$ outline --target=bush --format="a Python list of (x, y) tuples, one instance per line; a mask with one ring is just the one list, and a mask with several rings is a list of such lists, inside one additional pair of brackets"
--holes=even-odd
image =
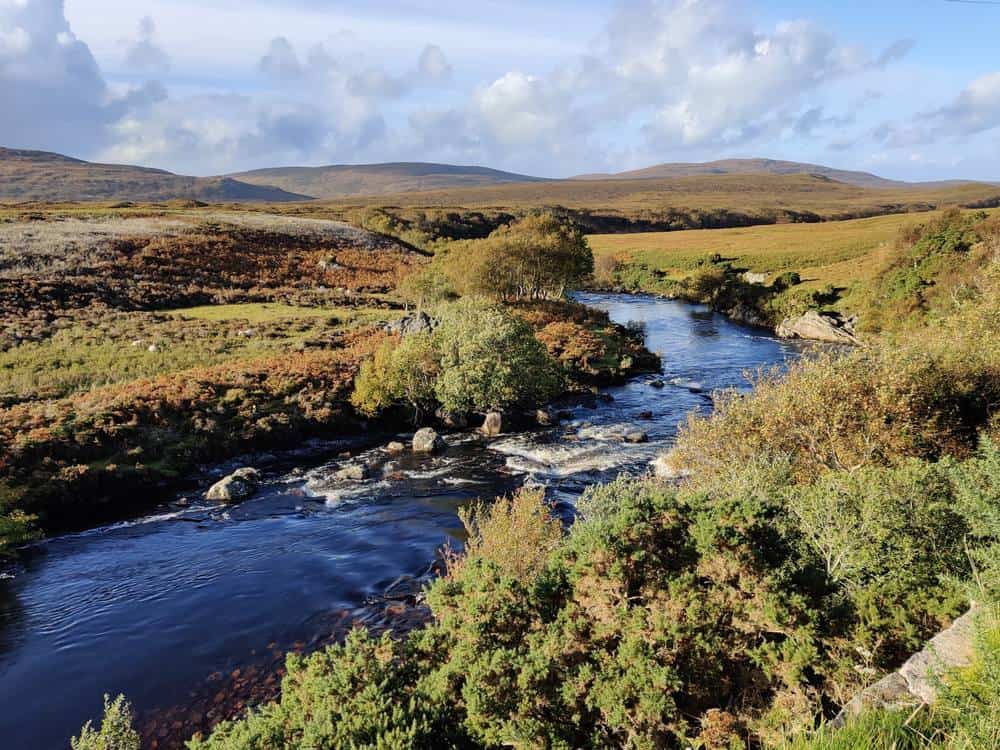
[(593, 254), (580, 230), (550, 214), (543, 213), (526, 217), (516, 222), (502, 226), (484, 240), (466, 242), (449, 252), (448, 268), (460, 287), (468, 293), (505, 301), (521, 299), (560, 299), (567, 291), (579, 287), (594, 271)]
[(562, 388), (561, 373), (527, 324), (499, 307), (463, 299), (443, 309), (434, 337), (441, 364), (441, 373), (435, 383), (434, 390), (438, 401), (445, 410), (456, 412), (476, 411), (481, 412), (513, 406), (544, 402), (558, 394)]
[(103, 719), (99, 730), (95, 730), (89, 720), (83, 727), (79, 737), (72, 738), (71, 743), (72, 750), (140, 750), (140, 736), (132, 725), (133, 719), (131, 707), (122, 695), (117, 696), (113, 701), (105, 694)]
[(563, 386), (561, 372), (527, 323), (498, 306), (465, 299), (440, 308), (439, 325), (432, 334), (418, 334), (385, 343), (370, 360), (362, 365), (351, 399), (356, 408), (368, 415), (376, 415), (398, 402), (413, 408), (415, 419), (438, 403), (446, 411), (458, 413), (481, 412), (543, 402), (558, 394)]

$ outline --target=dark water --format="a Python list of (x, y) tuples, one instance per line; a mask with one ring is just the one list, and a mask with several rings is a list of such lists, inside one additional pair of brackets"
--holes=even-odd
[[(310, 467), (301, 475), (272, 476), (257, 497), (231, 509), (204, 504), (164, 507), (149, 517), (48, 540), (34, 548), (14, 577), (0, 581), (0, 746), (29, 750), (64, 747), (86, 719), (99, 716), (102, 694), (124, 692), (140, 712), (185, 701), (190, 689), (215, 670), (224, 670), (271, 642), (288, 643), (313, 636), (316, 620), (333, 609), (357, 606), (404, 573), (419, 574), (433, 558), (437, 548), (458, 534), (457, 508), (478, 497), (492, 497), (523, 482), (544, 484), (566, 508), (586, 485), (610, 479), (622, 471), (641, 472), (670, 442), (688, 411), (711, 409), (710, 390), (726, 386), (746, 386), (743, 372), (797, 358), (800, 349), (690, 305), (644, 297), (586, 294), (580, 300), (608, 311), (614, 320), (644, 322), (649, 347), (663, 355), (665, 388), (653, 388), (648, 376), (609, 390), (613, 402), (575, 408), (573, 421), (536, 434), (509, 436), (488, 442), (471, 435), (457, 436), (443, 457), (391, 459), (378, 450)], [(333, 479), (334, 472), (352, 461), (377, 461), (374, 477), (360, 484)], [(624, 445), (622, 432), (639, 427), (651, 438), (645, 445)], [(639, 413), (652, 410), (653, 420), (639, 421)]]

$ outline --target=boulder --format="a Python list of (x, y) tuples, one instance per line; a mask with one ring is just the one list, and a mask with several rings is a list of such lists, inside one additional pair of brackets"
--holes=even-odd
[(405, 446), (402, 442), (396, 441), (392, 441), (386, 445), (385, 449), (388, 453), (393, 454), (399, 454), (405, 452)]
[(648, 385), (652, 387), (657, 389), (661, 389), (665, 387), (665, 383), (661, 380), (657, 379), (648, 382)]
[(639, 413), (637, 417), (641, 420), (647, 421), (652, 420), (654, 415), (652, 411), (647, 410)]
[(368, 476), (368, 467), (363, 465), (352, 465), (343, 468), (336, 472), (335, 476), (337, 480), (348, 481), (364, 481)]
[(769, 278), (769, 274), (765, 272), (760, 273), (748, 271), (743, 273), (742, 277), (745, 282), (751, 284), (757, 284), (761, 285), (766, 284)]
[(436, 431), (428, 427), (417, 431), (414, 435), (412, 441), (412, 451), (419, 453), (437, 453), (445, 448), (446, 444)]
[(427, 314), (421, 311), (395, 320), (388, 323), (384, 328), (388, 333), (397, 334), (404, 337), (419, 333), (427, 333), (433, 330), (435, 323)]
[(850, 331), (845, 322), (838, 315), (826, 314), (811, 310), (796, 318), (785, 319), (776, 329), (776, 334), (783, 338), (802, 339), (841, 344), (857, 344), (858, 340), (852, 332), (854, 323), (850, 323)]
[(486, 436), (496, 436), (501, 434), (503, 426), (503, 418), (501, 414), (494, 411), (486, 414), (484, 422), (480, 429), (482, 434)]
[(251, 467), (239, 468), (231, 474), (220, 480), (210, 487), (205, 496), (209, 500), (230, 503), (238, 502), (246, 499), (255, 494), (259, 487), (261, 476), (259, 471)]
[(649, 438), (646, 432), (636, 430), (638, 431), (631, 431), (626, 433), (623, 437), (624, 442), (632, 444), (639, 444), (648, 442)]
[(550, 426), (556, 424), (559, 420), (558, 415), (547, 409), (538, 409), (535, 413), (535, 422), (541, 426)]

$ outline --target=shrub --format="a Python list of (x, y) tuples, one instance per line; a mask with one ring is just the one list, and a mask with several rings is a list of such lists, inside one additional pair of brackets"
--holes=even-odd
[(550, 214), (542, 213), (528, 216), (518, 221), (500, 227), (485, 240), (466, 242), (449, 254), (449, 269), (459, 286), (469, 293), (506, 301), (521, 299), (557, 299), (583, 283), (594, 271), (593, 254), (580, 230)]
[(79, 737), (72, 738), (71, 743), (72, 750), (140, 750), (140, 736), (132, 725), (133, 719), (131, 707), (122, 695), (117, 696), (113, 701), (105, 694), (103, 719), (99, 730), (95, 730), (89, 720), (83, 727)]
[(462, 300), (443, 309), (434, 339), (440, 357), (441, 373), (434, 385), (435, 396), (445, 410), (455, 412), (484, 411), (547, 401), (558, 393), (562, 386), (560, 372), (528, 324), (497, 306), (479, 303), (472, 300)]
[(439, 357), (431, 334), (411, 334), (400, 341), (388, 340), (381, 345), (372, 358), (363, 363), (355, 381), (351, 402), (358, 410), (372, 417), (397, 403), (407, 404), (413, 411), (414, 422), (418, 422), (422, 413), (431, 408), (434, 398), (434, 384), (439, 372)]

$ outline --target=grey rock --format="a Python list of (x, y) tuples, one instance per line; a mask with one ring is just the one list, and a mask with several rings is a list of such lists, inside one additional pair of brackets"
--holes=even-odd
[(639, 444), (648, 442), (649, 438), (647, 433), (643, 431), (632, 431), (627, 433), (623, 436), (624, 442), (632, 444)]
[(654, 415), (652, 411), (647, 410), (639, 413), (637, 417), (641, 420), (647, 421), (652, 420)]
[(405, 445), (401, 442), (396, 441), (392, 441), (386, 445), (385, 449), (388, 453), (393, 454), (399, 454), (405, 451)]
[(766, 284), (769, 278), (769, 273), (760, 273), (748, 271), (743, 273), (743, 280), (750, 284)]
[(231, 474), (212, 485), (206, 493), (205, 499), (228, 503), (239, 502), (252, 496), (259, 488), (261, 475), (259, 471), (251, 467), (239, 468)]
[(740, 302), (727, 312), (727, 316), (734, 321), (753, 326), (760, 327), (768, 327), (768, 321), (755, 309)]
[(547, 409), (538, 409), (535, 413), (535, 420), (538, 425), (543, 426), (550, 426), (557, 423), (559, 419), (558, 415)]
[(843, 707), (831, 724), (836, 728), (840, 728), (846, 724), (849, 718), (855, 717), (872, 709), (894, 708), (919, 704), (920, 700), (910, 693), (906, 680), (897, 672), (893, 672), (878, 682), (864, 689), (847, 703)]
[(648, 385), (652, 387), (657, 389), (661, 389), (665, 387), (665, 383), (661, 380), (657, 379), (648, 382)]
[(428, 427), (417, 431), (413, 436), (412, 445), (412, 451), (419, 453), (436, 453), (442, 450), (446, 447), (445, 441), (440, 437), (436, 431)]
[(486, 414), (484, 422), (480, 430), (483, 435), (488, 436), (496, 436), (502, 433), (503, 421), (502, 415), (498, 412), (490, 412)]
[(427, 314), (421, 311), (401, 318), (388, 323), (384, 328), (388, 333), (400, 335), (404, 337), (419, 333), (427, 333), (433, 330), (436, 324)]
[(955, 620), (951, 626), (931, 639), (926, 648), (910, 657), (899, 670), (900, 675), (905, 679), (911, 692), (927, 703), (934, 703), (937, 698), (937, 685), (939, 676), (946, 670), (968, 666), (972, 661), (974, 654), (974, 623), (976, 610), (972, 608), (969, 612)]
[(804, 339), (830, 343), (849, 344), (857, 344), (858, 340), (852, 332), (853, 322), (849, 331), (838, 315), (826, 314), (811, 310), (796, 318), (787, 319), (777, 326), (776, 333), (779, 337)]

